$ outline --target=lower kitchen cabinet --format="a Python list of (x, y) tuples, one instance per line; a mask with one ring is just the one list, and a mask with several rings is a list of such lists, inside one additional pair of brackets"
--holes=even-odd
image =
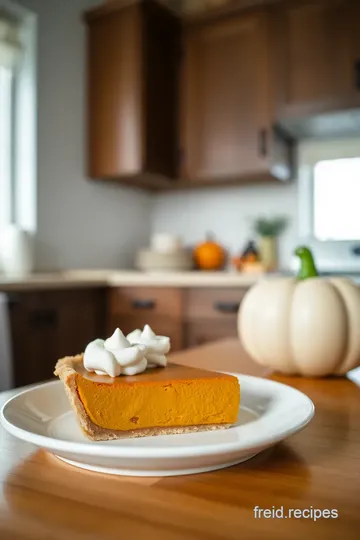
[(216, 340), (237, 336), (237, 315), (240, 304), (246, 291), (246, 288), (215, 288), (200, 288), (186, 290), (185, 307), (185, 326), (184, 333), (185, 337), (184, 346), (185, 348), (198, 346)]
[(13, 293), (8, 293), (8, 301), (11, 330), (12, 360), (12, 386), (20, 386), (43, 381), (52, 378), (55, 364), (60, 357), (82, 353), (88, 343), (98, 337), (107, 337), (118, 327), (126, 334), (137, 328), (143, 328), (145, 324), (149, 324), (156, 334), (170, 336), (173, 352), (186, 348), (237, 335), (237, 314), (240, 303), (246, 291), (246, 288), (194, 288), (160, 287), (117, 287), (113, 288), (50, 290)]
[(12, 346), (13, 386), (21, 386), (46, 380), (53, 377), (53, 371), (56, 361), (63, 356), (76, 354), (84, 351), (85, 346), (96, 337), (102, 337), (105, 332), (106, 297), (104, 289), (72, 289), (71, 290), (43, 291), (14, 293), (8, 294)]
[(246, 288), (196, 288), (136, 287), (109, 289), (107, 333), (112, 333), (117, 326), (126, 334), (137, 328), (142, 329), (145, 324), (149, 324), (156, 334), (170, 336), (173, 352), (186, 348), (237, 335), (237, 313), (242, 299), (246, 291)]
[(236, 320), (239, 307), (247, 288), (191, 288), (185, 291), (184, 308), (184, 316), (187, 321), (192, 322), (197, 322), (201, 320), (208, 321), (226, 321), (230, 322)]
[(184, 341), (183, 334), (182, 308), (183, 304), (183, 296), (181, 288), (143, 287), (132, 287), (124, 288), (120, 287), (118, 288), (109, 289), (108, 334), (113, 332), (116, 327), (120, 327), (124, 334), (129, 333), (137, 328), (141, 329), (148, 323), (156, 334), (169, 336), (171, 340), (171, 351), (182, 350)]
[(185, 324), (184, 335), (185, 335), (184, 348), (189, 348), (199, 346), (214, 341), (230, 337), (237, 337), (237, 326), (236, 317), (231, 320), (224, 321), (202, 320), (198, 322), (189, 322)]

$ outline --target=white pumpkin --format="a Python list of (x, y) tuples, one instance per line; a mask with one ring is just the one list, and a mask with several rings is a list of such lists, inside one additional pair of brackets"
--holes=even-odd
[(340, 375), (360, 365), (360, 288), (346, 278), (329, 278), (313, 277), (300, 281), (295, 278), (280, 278), (261, 281), (246, 293), (240, 306), (238, 318), (238, 332), (245, 349), (257, 362), (274, 370), (288, 374), (297, 374), (314, 377), (336, 374)]

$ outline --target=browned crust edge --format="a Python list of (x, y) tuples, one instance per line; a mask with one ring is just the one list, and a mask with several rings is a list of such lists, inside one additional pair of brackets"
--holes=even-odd
[(54, 374), (62, 380), (70, 403), (79, 421), (81, 427), (84, 433), (90, 440), (97, 441), (106, 441), (118, 439), (175, 434), (182, 434), (223, 429), (229, 428), (232, 424), (210, 424), (193, 426), (173, 427), (161, 427), (147, 428), (125, 431), (113, 430), (100, 427), (93, 422), (88, 415), (78, 394), (76, 380), (76, 366), (83, 363), (83, 354), (60, 359), (56, 364)]

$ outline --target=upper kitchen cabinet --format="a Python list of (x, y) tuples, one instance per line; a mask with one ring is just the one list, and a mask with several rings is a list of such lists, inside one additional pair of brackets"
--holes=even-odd
[(177, 17), (165, 7), (152, 0), (138, 1), (114, 1), (87, 12), (85, 16), (87, 23), (87, 44), (88, 138), (87, 163), (89, 177), (115, 179), (150, 188), (168, 184), (176, 174), (178, 161), (178, 81), (180, 50), (180, 23)]
[(266, 11), (247, 13), (240, 13), (220, 19), (212, 19), (190, 24), (185, 28), (182, 74), (182, 177), (193, 183), (235, 182), (245, 180), (276, 178), (287, 181), (291, 175), (290, 162), (291, 146), (281, 136), (272, 129), (273, 119), (271, 81), (272, 50), (270, 40), (269, 19)]
[(355, 128), (359, 131), (360, 122), (355, 119), (360, 114), (356, 111), (360, 106), (360, 0), (320, 0), (306, 1), (302, 0), (275, 9), (274, 14), (273, 32), (277, 61), (277, 67), (275, 80), (277, 84), (277, 114), (282, 124), (295, 136), (338, 134), (350, 133)]

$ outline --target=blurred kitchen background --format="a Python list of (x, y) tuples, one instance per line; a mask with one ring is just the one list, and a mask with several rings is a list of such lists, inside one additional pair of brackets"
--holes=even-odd
[(81, 352), (89, 340), (109, 334), (118, 325), (125, 333), (149, 323), (158, 334), (171, 335), (174, 351), (236, 334), (237, 309), (247, 289), (260, 278), (297, 272), (294, 248), (301, 243), (312, 248), (319, 272), (343, 274), (360, 281), (360, 1), (356, 0), (107, 0), (0, 0), (0, 390), (50, 378), (57, 357)]

